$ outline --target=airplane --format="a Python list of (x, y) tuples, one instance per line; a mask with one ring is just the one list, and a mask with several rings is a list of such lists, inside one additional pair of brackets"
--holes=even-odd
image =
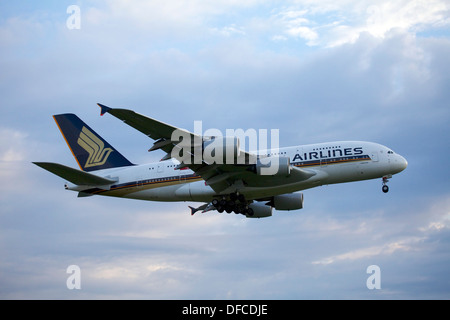
[[(178, 201), (203, 203), (196, 208), (189, 206), (192, 215), (199, 211), (204, 212), (213, 211), (242, 214), (248, 218), (260, 218), (272, 216), (273, 209), (280, 211), (298, 210), (303, 208), (304, 197), (301, 191), (319, 186), (382, 178), (382, 191), (386, 194), (389, 190), (387, 183), (392, 176), (404, 170), (408, 164), (406, 159), (389, 148), (378, 143), (359, 141), (339, 141), (246, 152), (240, 149), (239, 138), (223, 136), (204, 136), (178, 128), (127, 109), (113, 108), (98, 104), (101, 109), (100, 115), (110, 114), (156, 141), (148, 151), (161, 150), (167, 153), (159, 162), (139, 165), (132, 163), (74, 114), (69, 113), (52, 116), (55, 121), (81, 170), (51, 162), (32, 162), (38, 166), (66, 180), (65, 189), (78, 192), (78, 197), (98, 195), (154, 201)], [(201, 157), (213, 144), (214, 148), (210, 157)], [(220, 152), (222, 147), (230, 161), (217, 161), (225, 158)], [(273, 162), (275, 170), (268, 171)]]

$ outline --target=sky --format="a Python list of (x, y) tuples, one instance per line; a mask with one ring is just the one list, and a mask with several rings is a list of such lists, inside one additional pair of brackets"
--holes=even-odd
[[(0, 1), (0, 217), (0, 299), (430, 299), (450, 299), (450, 195), (449, 184), (450, 56), (450, 4), (446, 0), (375, 1), (337, 0), (161, 1), (69, 1)], [(213, 212), (191, 216), (186, 202), (163, 203), (101, 197), (78, 198), (76, 193), (64, 190), (63, 180), (33, 165), (31, 161), (48, 161), (78, 167), (51, 116), (57, 113), (75, 113), (135, 164), (157, 161), (164, 155), (161, 151), (147, 152), (153, 141), (111, 116), (100, 117), (97, 102), (113, 107), (123, 107), (192, 131), (196, 120), (203, 121), (203, 129), (280, 129), (280, 147), (340, 140), (364, 140), (384, 144), (408, 159), (408, 168), (390, 180), (390, 193), (382, 194), (380, 180), (325, 186), (304, 191), (304, 209), (288, 212), (274, 211), (272, 218), (248, 219), (240, 215)], [(373, 265), (379, 266), (381, 289), (369, 289), (367, 268)], [(69, 289), (67, 267), (79, 266), (81, 289)], [(79, 9), (79, 15), (68, 9), (73, 4)]]

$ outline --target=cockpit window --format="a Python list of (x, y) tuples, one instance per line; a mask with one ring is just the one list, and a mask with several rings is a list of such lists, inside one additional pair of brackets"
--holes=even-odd
[(386, 153), (390, 154), (394, 154), (394, 152), (390, 150)]

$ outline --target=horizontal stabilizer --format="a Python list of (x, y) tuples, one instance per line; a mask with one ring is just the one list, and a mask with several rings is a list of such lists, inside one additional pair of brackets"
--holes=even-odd
[(42, 162), (32, 162), (36, 165), (72, 183), (77, 185), (96, 186), (105, 186), (113, 184), (118, 181), (105, 178), (89, 173), (82, 171), (56, 163)]
[(78, 193), (78, 197), (89, 197), (94, 195), (92, 193), (82, 192), (82, 191)]

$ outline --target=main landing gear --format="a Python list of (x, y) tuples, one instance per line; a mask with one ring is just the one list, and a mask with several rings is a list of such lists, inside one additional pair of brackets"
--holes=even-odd
[(386, 193), (389, 191), (389, 187), (387, 186), (387, 182), (389, 182), (388, 178), (391, 178), (387, 176), (386, 176), (382, 178), (382, 184), (383, 182), (382, 190), (385, 194)]
[(251, 208), (249, 208), (248, 204), (245, 198), (242, 194), (233, 193), (229, 195), (229, 201), (224, 197), (221, 199), (213, 199), (212, 204), (220, 214), (224, 211), (228, 213), (234, 212), (237, 214), (242, 214), (252, 216), (254, 212)]

